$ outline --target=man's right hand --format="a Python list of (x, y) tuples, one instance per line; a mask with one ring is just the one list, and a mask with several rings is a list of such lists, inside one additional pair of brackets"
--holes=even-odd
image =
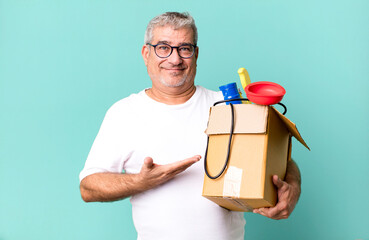
[(153, 188), (166, 182), (173, 178), (178, 174), (185, 170), (193, 164), (197, 162), (201, 159), (201, 155), (197, 155), (190, 158), (172, 163), (171, 164), (161, 165), (155, 164), (151, 157), (147, 157), (144, 159), (144, 163), (139, 174), (140, 180), (144, 185), (144, 190), (147, 190)]
[(86, 177), (81, 181), (80, 186), (81, 195), (84, 201), (88, 202), (103, 201), (114, 201), (122, 199), (156, 187), (168, 181), (173, 178), (178, 174), (182, 172), (192, 165), (200, 160), (202, 156), (196, 155), (187, 159), (164, 165), (155, 164), (151, 157), (145, 157), (144, 162), (139, 174), (133, 174), (111, 173), (110, 172), (98, 173), (93, 174)]

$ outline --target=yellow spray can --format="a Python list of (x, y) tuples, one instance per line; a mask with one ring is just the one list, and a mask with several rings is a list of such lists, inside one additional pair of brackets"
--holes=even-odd
[[(246, 69), (244, 68), (240, 68), (239, 67), (238, 72), (240, 79), (243, 90), (245, 90), (245, 88), (249, 83), (250, 85), (251, 81), (248, 73)], [(244, 102), (248, 104), (252, 103), (249, 101)]]

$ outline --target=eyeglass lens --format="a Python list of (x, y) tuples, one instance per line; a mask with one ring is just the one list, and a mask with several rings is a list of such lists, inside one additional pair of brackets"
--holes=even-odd
[(168, 57), (172, 54), (173, 48), (177, 48), (179, 56), (183, 58), (191, 58), (194, 52), (194, 46), (190, 45), (182, 45), (178, 47), (173, 47), (169, 45), (165, 44), (159, 44), (155, 47), (155, 51), (158, 56), (164, 58)]

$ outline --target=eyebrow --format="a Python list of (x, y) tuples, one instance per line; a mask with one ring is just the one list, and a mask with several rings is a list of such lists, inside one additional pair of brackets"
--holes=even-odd
[[(192, 43), (186, 42), (180, 42), (178, 46), (185, 45), (194, 45)], [(171, 42), (165, 41), (160, 41), (156, 44), (164, 44), (162, 43), (170, 45)]]

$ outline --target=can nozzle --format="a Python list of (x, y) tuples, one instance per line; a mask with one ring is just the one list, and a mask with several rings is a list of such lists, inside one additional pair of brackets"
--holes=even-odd
[[(240, 79), (243, 90), (245, 91), (246, 86), (251, 83), (251, 81), (248, 73), (246, 69), (244, 68), (240, 68), (239, 67), (238, 72)], [(252, 102), (246, 101), (246, 103), (250, 103)]]

